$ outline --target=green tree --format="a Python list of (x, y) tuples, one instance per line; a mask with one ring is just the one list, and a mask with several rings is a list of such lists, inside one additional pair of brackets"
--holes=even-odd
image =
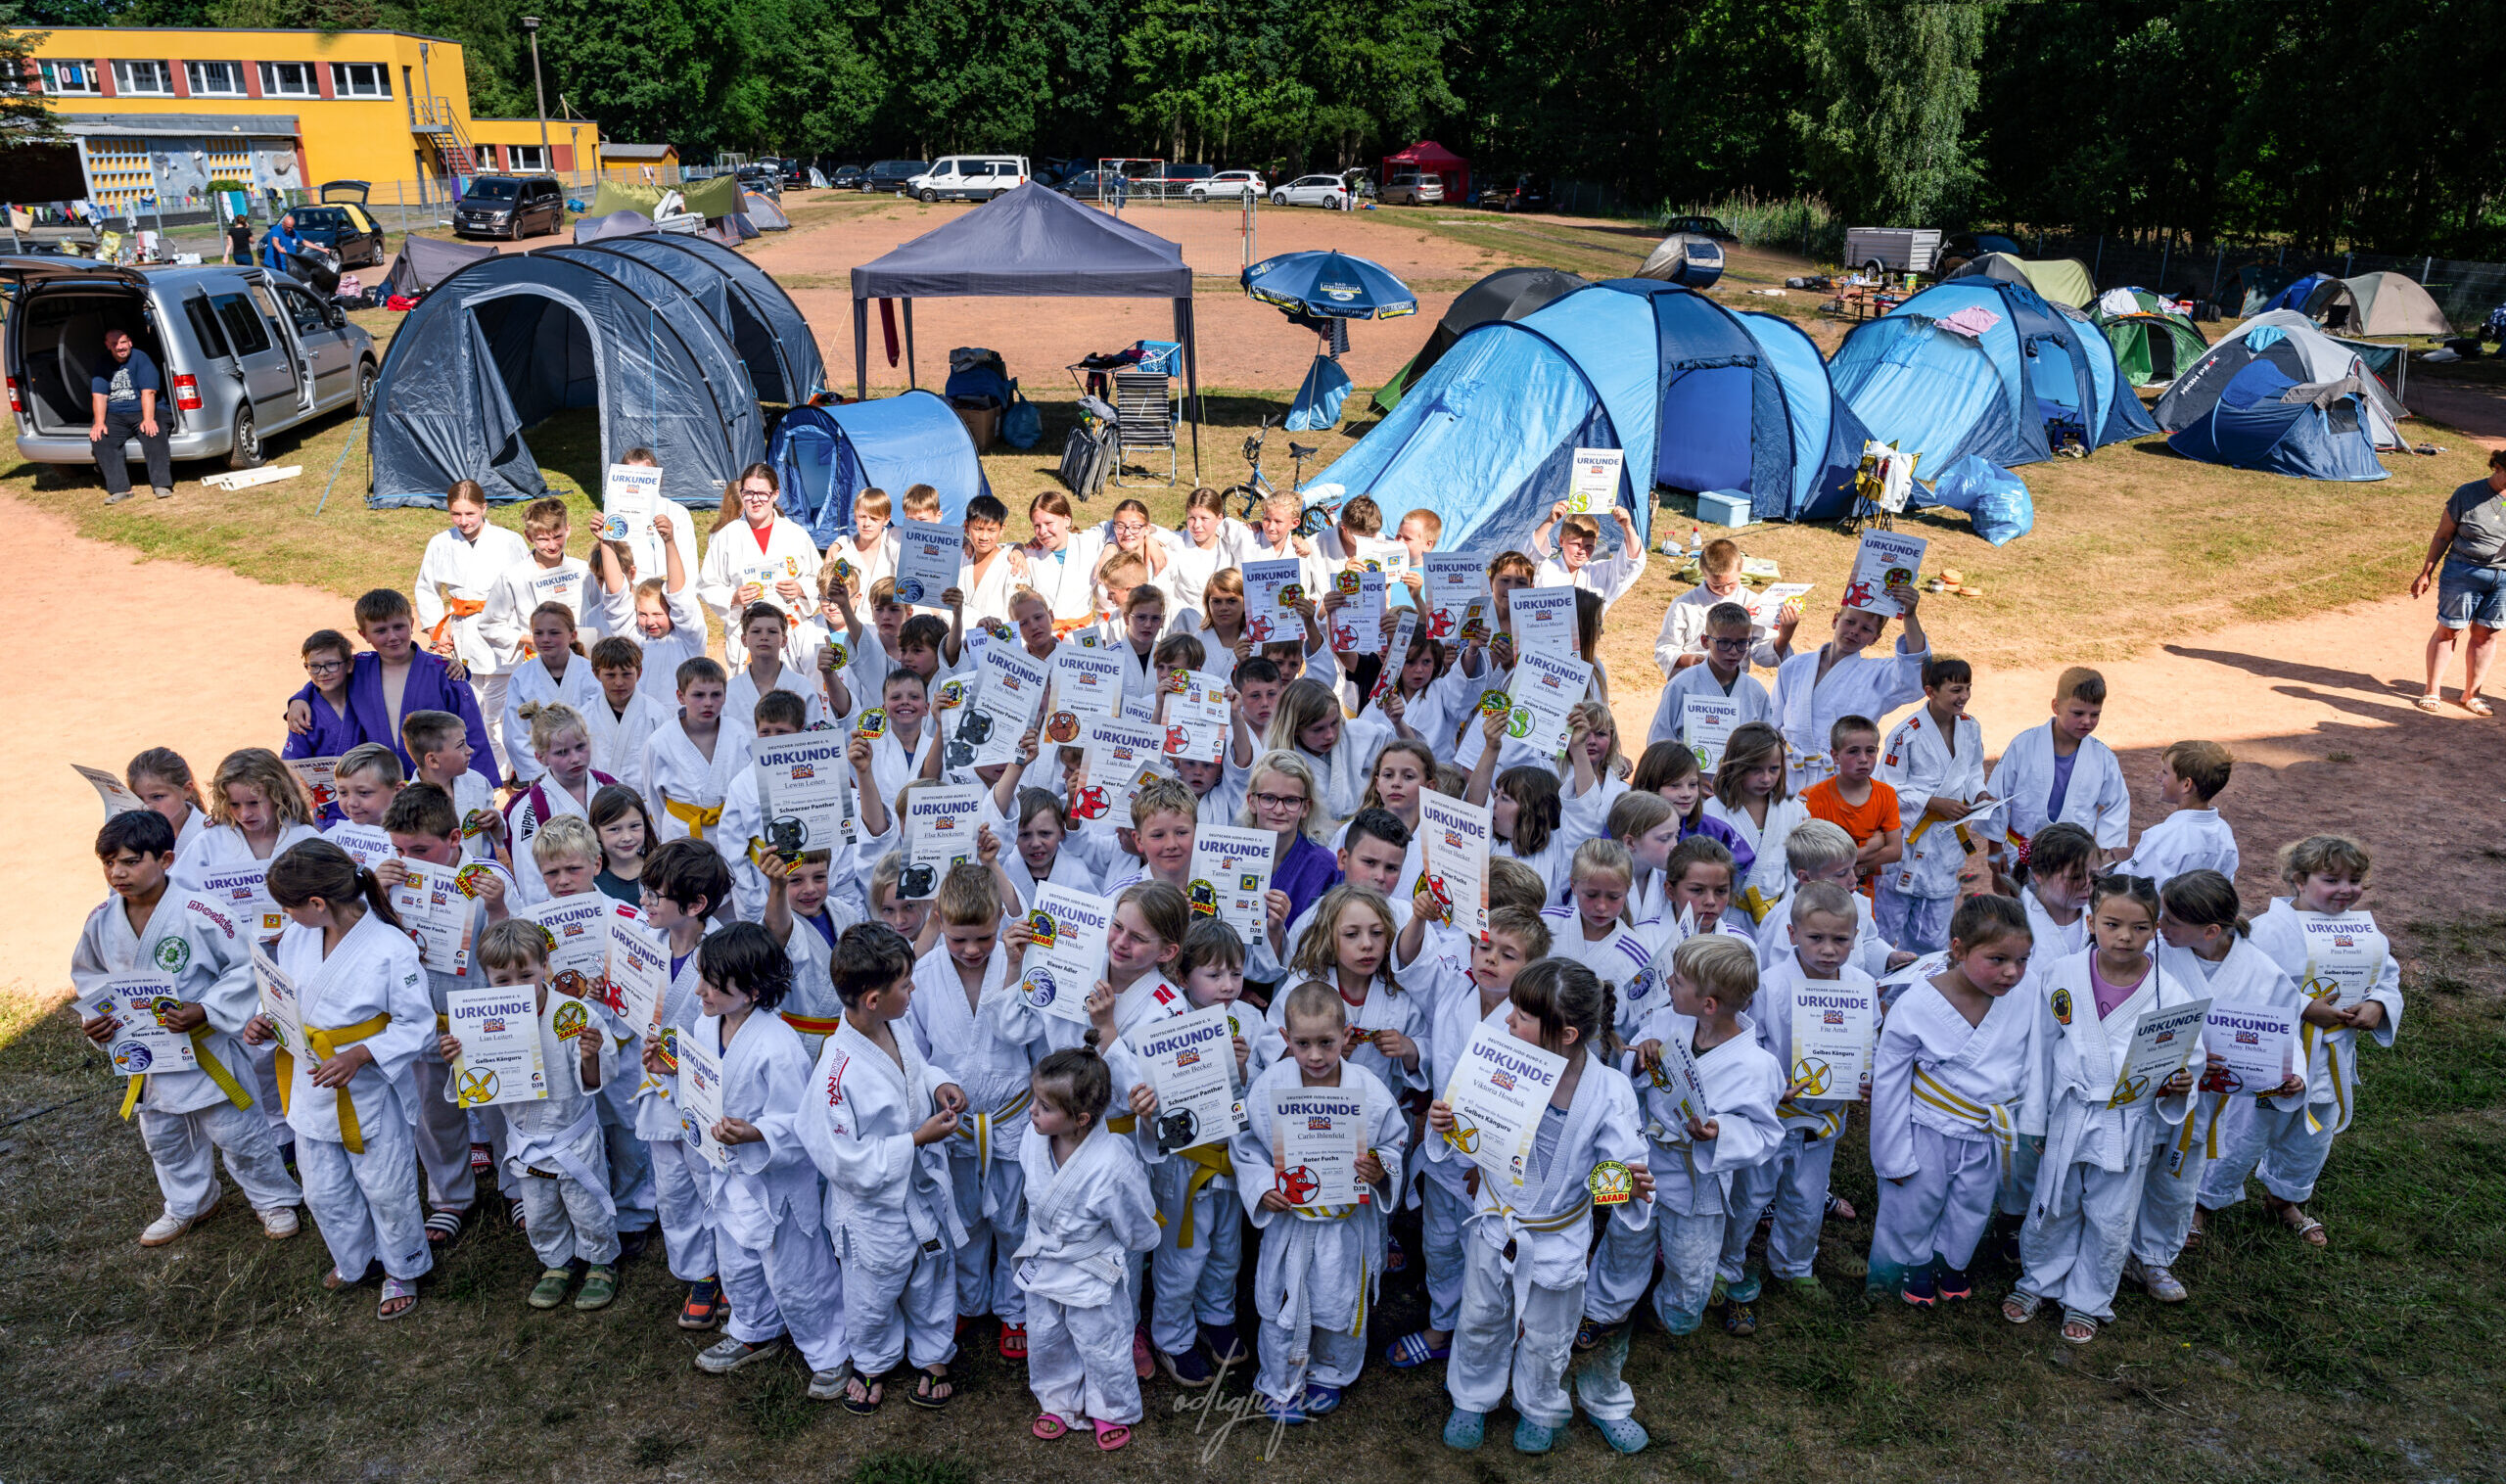
[[(34, 73), (33, 51), (46, 37), (46, 32), (0, 29), (0, 150), (60, 141), (63, 135), (45, 98), (29, 91), (30, 76)], [(14, 26), (17, 23), (15, 15), (0, 9), (0, 25)]]
[(1813, 94), (1830, 100), (1822, 115), (1800, 119), (1811, 173), (1828, 200), (1852, 219), (1872, 223), (1926, 225), (1972, 191), (1976, 179), (1965, 136), (1966, 120), (1978, 96), (1976, 65), (1994, 3), (1885, 4), (1879, 0), (1831, 0), (1824, 23), (1806, 35), (1806, 57)]

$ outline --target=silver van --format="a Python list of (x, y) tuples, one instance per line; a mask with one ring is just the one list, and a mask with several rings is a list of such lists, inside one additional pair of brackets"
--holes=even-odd
[[(109, 329), (125, 330), (159, 367), (166, 389), (161, 404), (174, 460), (222, 458), (238, 470), (260, 465), (263, 438), (338, 410), (366, 408), (380, 364), (375, 343), (336, 305), (292, 280), (256, 266), (188, 265), (125, 268), (73, 257), (0, 255), (0, 283), (9, 295), (4, 348), (7, 386), (22, 456), (40, 463), (86, 466), (93, 463), (91, 376), (109, 360), (102, 342)], [(141, 463), (143, 451), (135, 441), (124, 445), (127, 459)]]

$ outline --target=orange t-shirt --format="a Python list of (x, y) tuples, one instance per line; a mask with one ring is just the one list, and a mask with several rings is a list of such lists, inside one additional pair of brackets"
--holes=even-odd
[[(1901, 824), (1896, 794), (1891, 786), (1876, 778), (1870, 781), (1870, 795), (1859, 807), (1851, 806), (1841, 797), (1836, 779), (1832, 778), (1806, 789), (1800, 797), (1810, 816), (1839, 825), (1852, 837), (1857, 848)], [(1861, 873), (1858, 890), (1866, 896), (1871, 894), (1877, 871)]]

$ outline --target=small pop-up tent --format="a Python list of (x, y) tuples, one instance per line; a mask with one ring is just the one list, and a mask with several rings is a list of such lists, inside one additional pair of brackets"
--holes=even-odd
[(1398, 166), (1414, 166), (1423, 175), (1436, 175), (1442, 183), (1444, 204), (1457, 207), (1469, 204), (1469, 162), (1432, 140), (1421, 140), (1407, 149), (1384, 158), (1381, 163), (1381, 177), (1388, 181)]
[(2350, 348), (2325, 334), (2300, 312), (2274, 309), (2235, 327), (2181, 375), (2154, 410), (2176, 451), (2199, 460), (2321, 480), (2369, 481), (2386, 477), (2375, 450), (2403, 447), (2397, 422), (2408, 414)]
[(991, 491), (966, 426), (945, 399), (926, 390), (873, 400), (792, 409), (777, 425), (766, 458), (778, 476), (782, 513), (809, 529), (818, 545), (828, 548), (854, 521), (854, 501), (864, 488), (905, 489), (924, 483), (939, 490), (942, 525), (961, 525), (968, 500)]
[(2139, 288), (2120, 288), (2105, 291), (2089, 316), (2111, 344), (2123, 378), (2134, 387), (2167, 383), (2202, 354), (2208, 345), (2193, 322), (2171, 309), (2159, 296)]
[(652, 233), (657, 230), (654, 220), (649, 214), (628, 209), (602, 215), (581, 215), (574, 223), (574, 241), (578, 244), (595, 242), (606, 238)]
[(1626, 464), (1617, 497), (1642, 537), (1649, 526), (1652, 487), (1746, 490), (1758, 518), (1809, 519), (1841, 512), (1850, 497), (1853, 467), (1867, 434), (1833, 393), (1813, 343), (1797, 327), (1775, 316), (1734, 313), (1694, 291), (1650, 280), (1621, 278), (1567, 294), (1520, 320), (1492, 320), (1465, 332), (1410, 389), (1398, 406), (1327, 469), (1325, 477), (1388, 509), (1429, 508), (1444, 521), (1439, 549), (1494, 551), (1521, 545), (1564, 492), (1576, 448), (1623, 449)]
[(1586, 279), (1565, 270), (1533, 265), (1499, 269), (1457, 296), (1419, 351), (1377, 392), (1371, 401), (1377, 412), (1389, 412), (1398, 405), (1403, 395), (1463, 334), (1481, 324), (1521, 319), (1569, 293), (1588, 286)]
[(424, 237), (412, 234), (403, 236), (400, 250), (381, 283), (387, 295), (415, 299), (428, 292), (471, 262), (497, 255), (494, 247), (485, 244)]
[(1829, 365), (1836, 390), (1877, 438), (1921, 455), (1920, 468), (1941, 471), (1970, 452), (2010, 468), (2052, 457), (2056, 429), (2094, 449), (2110, 442), (2158, 431), (2123, 380), (2112, 347), (2084, 317), (2051, 304), (2025, 285), (1981, 276), (1936, 285), (1849, 333)]
[(2347, 333), (2368, 337), (2414, 336), (2451, 337), (2453, 331), (2440, 308), (2421, 285), (2405, 275), (2393, 272), (2375, 272), (2342, 280), (2352, 293), (2357, 314)]
[(1948, 274), (1944, 282), (1975, 277), (2026, 284), (2047, 301), (2084, 310), (2098, 294), (2089, 267), (2074, 258), (2025, 260), (2006, 254), (1989, 253), (1968, 260)]
[(790, 230), (790, 219), (773, 199), (757, 192), (743, 192), (741, 212), (759, 232)]

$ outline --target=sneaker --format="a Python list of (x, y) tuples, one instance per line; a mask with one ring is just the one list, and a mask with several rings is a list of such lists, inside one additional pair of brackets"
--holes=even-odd
[(528, 1295), (529, 1306), (537, 1310), (553, 1310), (564, 1302), (573, 1277), (572, 1269), (565, 1267), (546, 1268)]
[(301, 1226), (298, 1211), (293, 1207), (283, 1207), (257, 1213), (266, 1238), (273, 1240), (288, 1239), (300, 1233)]
[(1199, 1326), (1201, 1341), (1219, 1364), (1241, 1363), (1249, 1358), (1235, 1326), (1230, 1323), (1218, 1324), (1204, 1323)]
[(201, 1222), (209, 1218), (217, 1208), (219, 1200), (214, 1196), (209, 1205), (192, 1217), (180, 1219), (165, 1211), (143, 1230), (139, 1243), (142, 1247), (156, 1247), (171, 1243)]
[(108, 494), (104, 502), (108, 506), (116, 505), (133, 497), (134, 490), (125, 489), (121, 491)]
[(1162, 1368), (1177, 1384), (1195, 1389), (1209, 1385), (1216, 1377), (1216, 1372), (1194, 1347), (1178, 1354), (1160, 1352), (1159, 1358)]
[(1303, 1425), (1307, 1420), (1306, 1414), (1296, 1403), (1261, 1396), (1257, 1393), (1259, 1400), (1258, 1411), (1264, 1418), (1277, 1424), (1286, 1425)]
[(649, 1244), (653, 1234), (653, 1229), (647, 1228), (631, 1231), (619, 1233), (620, 1251), (618, 1261), (622, 1263), (632, 1261), (642, 1256)]
[(175, 490), (169, 487), (154, 487), (154, 496), (160, 500), (172, 498)]
[(854, 1373), (848, 1362), (829, 1369), (812, 1372), (807, 1394), (810, 1400), (821, 1402), (842, 1401), (847, 1384)]
[(2136, 1258), (2127, 1259), (2125, 1275), (2142, 1284), (2155, 1301), (2171, 1304), (2187, 1302), (2189, 1291), (2166, 1266), (2145, 1265)]
[(1752, 1305), (1727, 1297), (1719, 1306), (1721, 1322), (1727, 1332), (1736, 1337), (1751, 1337), (1756, 1332), (1757, 1324)]
[(472, 1142), (469, 1147), (469, 1166), (474, 1176), (485, 1176), (492, 1173), (492, 1151), (489, 1143)]
[(614, 1300), (617, 1289), (617, 1276), (614, 1267), (594, 1265), (588, 1268), (584, 1275), (582, 1285), (574, 1302), (574, 1307), (579, 1311), (593, 1311), (607, 1307)]
[(1972, 1281), (1969, 1273), (1963, 1270), (1944, 1269), (1938, 1275), (1937, 1284), (1939, 1296), (1944, 1303), (1971, 1299), (1973, 1291)]
[(1935, 1307), (1938, 1295), (1934, 1275), (1929, 1266), (1907, 1272), (1899, 1294), (1907, 1305), (1924, 1308)]
[(1831, 1296), (1820, 1281), (1813, 1275), (1805, 1275), (1777, 1280), (1778, 1287), (1797, 1301), (1814, 1305), (1825, 1305), (1831, 1302)]
[(711, 1278), (691, 1283), (677, 1321), (678, 1327), (688, 1330), (709, 1330), (719, 1322), (725, 1308), (719, 1281)]
[(770, 1358), (782, 1345), (780, 1336), (754, 1345), (726, 1336), (697, 1356), (694, 1363), (699, 1371), (715, 1375), (727, 1374), (759, 1361)]

